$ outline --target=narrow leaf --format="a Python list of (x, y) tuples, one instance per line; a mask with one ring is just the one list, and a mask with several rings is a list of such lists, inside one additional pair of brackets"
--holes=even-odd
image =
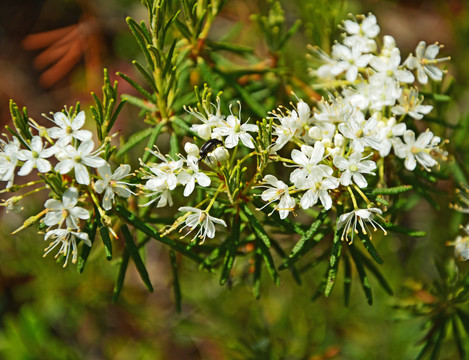
[(227, 281), (229, 277), (235, 258), (239, 242), (240, 228), (240, 224), (239, 215), (237, 215), (233, 218), (233, 222), (230, 236), (226, 240), (226, 251), (220, 277), (220, 285), (224, 285)]
[(125, 277), (126, 272), (128, 265), (130, 256), (129, 252), (127, 248), (124, 248), (124, 251), (122, 257), (121, 263), (119, 269), (117, 278), (113, 293), (112, 300), (113, 303), (117, 302), (117, 300), (119, 296), (122, 289)]
[(352, 279), (352, 270), (350, 260), (348, 256), (344, 256), (343, 258), (344, 270), (344, 302), (345, 306), (349, 305), (351, 289)]
[(110, 237), (108, 228), (103, 225), (99, 230), (100, 230), (100, 234), (104, 247), (107, 261), (112, 259), (112, 245)]
[[(81, 250), (78, 260), (77, 268), (78, 272), (78, 273), (82, 273), (86, 264), (87, 259), (91, 250), (92, 246), (88, 246), (85, 244), (83, 244)], [(97, 228), (98, 224), (98, 220), (95, 218), (91, 224), (88, 224), (87, 228), (85, 228), (87, 233), (88, 233), (88, 237), (91, 242), (91, 244), (94, 244)]]
[(172, 270), (173, 280), (173, 291), (176, 310), (177, 313), (181, 313), (181, 292), (178, 274), (178, 266), (175, 252), (171, 250), (169, 252), (171, 266)]
[(327, 298), (329, 296), (334, 286), (338, 268), (339, 262), (341, 255), (342, 246), (342, 242), (339, 229), (335, 231), (331, 252), (329, 264), (329, 269), (326, 284), (325, 291), (324, 293)]
[(373, 297), (368, 277), (365, 271), (361, 254), (355, 249), (355, 245), (353, 243), (348, 247), (361, 281), (362, 287), (365, 293), (366, 298), (369, 305), (372, 305), (373, 301)]
[(244, 204), (243, 207), (243, 211), (249, 220), (250, 224), (254, 231), (257, 237), (263, 241), (264, 244), (268, 249), (271, 245), (270, 240), (262, 225), (261, 225), (257, 219), (252, 213), (250, 209)]
[(372, 191), (371, 194), (375, 196), (378, 195), (394, 195), (402, 193), (407, 192), (413, 189), (412, 185), (403, 185), (401, 186), (394, 187), (388, 188), (377, 188)]
[(379, 264), (383, 264), (383, 261), (381, 257), (377, 251), (371, 240), (367, 234), (364, 234), (361, 228), (358, 228), (358, 234), (365, 248), (374, 260)]
[(121, 226), (121, 231), (123, 235), (125, 242), (127, 248), (131, 257), (134, 262), (142, 280), (149, 291), (153, 293), (153, 287), (149, 278), (147, 270), (142, 260), (137, 247), (134, 242), (133, 238), (127, 226), (125, 224)]
[(155, 144), (159, 135), (160, 134), (164, 124), (165, 123), (161, 122), (158, 125), (151, 129), (152, 130), (150, 138), (147, 144), (145, 152), (142, 159), (143, 163), (146, 163), (150, 157), (150, 155), (152, 155), (150, 151), (153, 150)]

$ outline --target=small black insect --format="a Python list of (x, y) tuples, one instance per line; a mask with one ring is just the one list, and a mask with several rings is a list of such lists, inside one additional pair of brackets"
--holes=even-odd
[(199, 153), (200, 157), (198, 161), (199, 162), (207, 157), (210, 152), (214, 151), (217, 146), (222, 145), (223, 145), (223, 142), (221, 140), (217, 139), (211, 139), (201, 146)]

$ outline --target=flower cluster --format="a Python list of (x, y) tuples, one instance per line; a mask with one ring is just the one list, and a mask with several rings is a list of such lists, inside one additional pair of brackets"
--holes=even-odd
[[(74, 264), (77, 259), (77, 240), (82, 241), (86, 246), (91, 246), (88, 234), (83, 231), (84, 222), (91, 218), (93, 207), (84, 208), (77, 205), (90, 203), (89, 199), (105, 216), (104, 210), (111, 210), (116, 193), (119, 197), (128, 198), (132, 193), (122, 180), (130, 174), (130, 165), (121, 165), (113, 174), (107, 161), (101, 157), (103, 146), (96, 149), (91, 132), (82, 128), (85, 123), (85, 115), (83, 111), (71, 114), (66, 111), (54, 113), (52, 118), (45, 117), (54, 124), (48, 128), (38, 125), (34, 120), (29, 120), (29, 128), (21, 136), (19, 131), (12, 139), (2, 140), (0, 154), (0, 180), (7, 182), (5, 191), (14, 191), (31, 186), (43, 184), (42, 186), (30, 191), (25, 194), (8, 199), (3, 204), (9, 211), (18, 208), (17, 203), (28, 195), (44, 189), (49, 189), (51, 198), (44, 203), (45, 210), (38, 215), (37, 220), (45, 214), (42, 221), (46, 228), (45, 240), (53, 240), (45, 251), (45, 255), (60, 245), (57, 256), (64, 255), (66, 266), (70, 255)], [(25, 184), (15, 184), (15, 175), (22, 176), (30, 175), (35, 168), (41, 180), (29, 182)], [(103, 194), (101, 204), (97, 194)], [(92, 183), (93, 178), (100, 179)], [(94, 174), (95, 169), (100, 177)]]
[[(248, 153), (241, 161), (256, 153), (268, 152), (268, 162), (284, 164), (288, 174), (288, 182), (274, 174), (265, 174), (265, 167), (261, 168), (263, 180), (253, 188), (264, 188), (260, 196), (283, 220), (296, 209), (308, 209), (314, 206), (322, 206), (326, 211), (334, 207), (338, 214), (337, 229), (343, 229), (342, 239), (349, 239), (349, 233), (358, 233), (357, 223), (362, 233), (370, 235), (366, 223), (372, 225), (375, 230), (382, 227), (373, 219), (376, 214), (381, 218), (382, 211), (369, 201), (363, 190), (369, 186), (385, 186), (385, 173), (401, 165), (410, 172), (421, 168), (429, 172), (445, 154), (440, 147), (441, 139), (428, 130), (417, 135), (417, 122), (432, 111), (432, 106), (424, 103), (424, 96), (419, 93), (418, 82), (423, 86), (430, 80), (441, 81), (445, 72), (436, 66), (449, 58), (436, 58), (441, 46), (419, 43), (415, 52), (402, 61), (400, 50), (391, 36), (384, 36), (382, 43), (377, 41), (380, 29), (372, 14), (345, 21), (343, 25), (345, 32), (342, 42), (334, 44), (330, 56), (318, 48), (312, 51), (322, 64), (310, 73), (319, 81), (315, 86), (324, 88), (333, 87), (336, 95), (321, 99), (312, 107), (300, 98), (293, 109), (281, 107), (265, 116), (271, 120), (270, 132), (272, 141), (265, 147), (265, 139), (254, 139), (252, 134), (259, 131), (258, 125), (241, 122), (241, 116), (223, 114), (219, 98), (216, 105), (205, 102), (200, 110), (190, 108), (186, 109), (197, 122), (190, 128), (203, 142), (217, 139), (224, 145), (213, 149), (205, 162), (211, 169), (198, 166), (203, 154), (195, 144), (186, 144), (187, 159), (179, 155), (176, 160), (157, 152), (153, 154), (162, 161), (158, 164), (142, 165), (147, 182), (142, 187), (152, 199), (148, 204), (158, 200), (158, 207), (172, 204), (171, 192), (179, 185), (185, 186), (184, 196), (191, 195), (196, 182), (203, 187), (220, 183), (224, 167), (230, 170), (238, 145)], [(197, 222), (203, 229), (205, 217), (191, 210), (190, 224), (191, 230)], [(364, 210), (359, 207), (360, 198), (368, 205)], [(391, 164), (383, 159), (388, 158), (395, 159)], [(203, 213), (208, 216), (207, 208)], [(187, 211), (187, 206), (180, 211)], [(207, 233), (207, 227), (202, 232)]]

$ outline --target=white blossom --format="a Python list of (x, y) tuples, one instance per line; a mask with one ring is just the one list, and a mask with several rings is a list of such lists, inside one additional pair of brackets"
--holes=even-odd
[(219, 224), (225, 226), (227, 226), (224, 220), (220, 219), (214, 217), (209, 215), (206, 211), (192, 207), (181, 207), (177, 210), (184, 212), (190, 212), (185, 221), (185, 227), (189, 227), (190, 229), (189, 233), (193, 231), (197, 226), (201, 226), (199, 230), (196, 234), (193, 239), (199, 238), (202, 241), (199, 243), (203, 243), (207, 237), (214, 238), (215, 234), (215, 224)]
[[(385, 236), (387, 234), (386, 230), (378, 223), (374, 219), (375, 214), (381, 215), (382, 211), (378, 208), (371, 208), (367, 209), (358, 209), (341, 215), (337, 222), (337, 229), (344, 228), (341, 238), (342, 240), (346, 240), (351, 243), (353, 242), (354, 233), (358, 233), (357, 222), (360, 227), (363, 234), (372, 236), (370, 232), (366, 223), (368, 223), (372, 225), (375, 232), (379, 228), (383, 231)], [(352, 235), (349, 241), (348, 234), (350, 231)]]
[(407, 91), (403, 91), (400, 98), (398, 99), (399, 105), (393, 106), (390, 110), (396, 115), (403, 115), (407, 114), (411, 117), (417, 120), (420, 120), (434, 108), (430, 105), (422, 105), (423, 97), (419, 98), (419, 94), (417, 90), (412, 88)]
[(399, 137), (393, 140), (393, 144), (396, 155), (400, 158), (405, 159), (405, 167), (410, 171), (414, 170), (417, 162), (427, 170), (437, 164), (436, 160), (434, 160), (430, 154), (430, 151), (434, 149), (440, 141), (440, 137), (434, 137), (432, 131), (427, 131), (419, 135), (419, 137), (415, 140), (415, 134), (412, 130), (408, 130), (403, 134), (404, 144)]
[(425, 41), (420, 41), (415, 50), (415, 56), (409, 53), (409, 57), (406, 59), (405, 64), (410, 70), (417, 69), (417, 79), (422, 84), (427, 84), (429, 76), (433, 81), (441, 81), (443, 76), (443, 71), (436, 66), (439, 63), (451, 59), (448, 57), (436, 59), (437, 56), (441, 47), (438, 43), (427, 46)]
[(70, 252), (72, 253), (72, 263), (75, 264), (77, 260), (78, 256), (77, 243), (76, 239), (78, 238), (81, 241), (86, 245), (90, 247), (92, 246), (87, 233), (83, 232), (75, 231), (69, 228), (65, 229), (56, 229), (48, 231), (45, 236), (44, 240), (46, 241), (52, 239), (52, 243), (45, 249), (44, 257), (55, 248), (59, 245), (61, 245), (59, 250), (55, 257), (56, 258), (61, 255), (65, 256), (65, 260), (64, 267), (66, 267), (68, 263)]
[(50, 162), (46, 159), (53, 155), (58, 149), (53, 146), (48, 148), (44, 148), (43, 145), (42, 140), (40, 136), (34, 136), (31, 140), (30, 146), (30, 150), (20, 150), (18, 155), (18, 159), (25, 162), (19, 171), (17, 175), (23, 176), (28, 175), (35, 166), (39, 172), (44, 173), (51, 171), (51, 166)]
[(196, 180), (198, 184), (203, 187), (208, 187), (211, 183), (210, 178), (204, 173), (199, 170), (198, 163), (197, 159), (193, 157), (189, 157), (186, 162), (187, 168), (183, 168), (181, 172), (178, 174), (177, 179), (178, 183), (185, 185), (185, 188), (183, 193), (186, 197), (190, 195), (193, 191), (195, 187)]
[(333, 161), (334, 165), (340, 170), (343, 171), (340, 177), (340, 183), (345, 186), (349, 186), (352, 182), (352, 179), (355, 184), (357, 184), (360, 188), (364, 188), (368, 186), (368, 184), (363, 174), (370, 174), (374, 175), (376, 174), (372, 171), (376, 169), (376, 163), (371, 160), (365, 160), (370, 156), (362, 157), (362, 152), (354, 152), (347, 159), (341, 156), (336, 156)]
[(408, 70), (400, 69), (400, 62), (401, 60), (399, 48), (395, 48), (391, 50), (389, 58), (377, 57), (376, 56), (372, 57), (370, 61), (370, 65), (378, 72), (372, 76), (375, 78), (380, 77), (388, 77), (404, 83), (411, 83), (414, 81), (414, 77), (412, 73)]
[(305, 182), (309, 179), (317, 180), (319, 178), (326, 177), (332, 175), (333, 171), (329, 166), (319, 163), (324, 157), (325, 148), (321, 142), (316, 142), (314, 147), (302, 144), (301, 151), (294, 149), (291, 154), (292, 159), (298, 168), (293, 171), (290, 175), (290, 181), (298, 188), (303, 188)]
[(391, 116), (391, 118), (378, 121), (377, 138), (381, 146), (379, 150), (380, 157), (384, 157), (388, 156), (392, 147), (392, 143), (393, 139), (399, 136), (402, 136), (406, 130), (406, 123), (397, 123), (395, 118)]
[(357, 110), (351, 118), (337, 126), (344, 137), (351, 140), (351, 148), (357, 152), (363, 152), (367, 146), (377, 150), (381, 147), (376, 137), (376, 132), (377, 120), (373, 115), (370, 119), (366, 120), (362, 112)]
[(89, 219), (89, 212), (84, 208), (77, 206), (78, 200), (78, 190), (74, 187), (69, 187), (64, 193), (61, 201), (54, 199), (48, 199), (43, 206), (48, 210), (44, 219), (44, 222), (49, 228), (56, 225), (61, 228), (63, 224), (70, 229), (80, 229), (80, 219), (85, 220)]
[(358, 75), (359, 69), (367, 66), (369, 62), (373, 55), (369, 54), (363, 54), (362, 49), (357, 46), (351, 48), (347, 46), (340, 44), (335, 44), (332, 48), (332, 55), (338, 62), (337, 66), (343, 69), (346, 73), (346, 77), (347, 81), (352, 82), (356, 80)]
[(53, 116), (53, 122), (59, 127), (53, 127), (48, 129), (47, 132), (50, 137), (54, 139), (59, 139), (58, 142), (60, 145), (64, 146), (70, 143), (73, 138), (77, 139), (83, 142), (91, 139), (92, 135), (91, 131), (85, 130), (80, 130), (85, 122), (85, 115), (84, 111), (82, 111), (72, 118), (71, 118), (62, 112), (56, 112)]
[(202, 139), (207, 140), (211, 138), (212, 129), (225, 119), (225, 116), (221, 114), (220, 105), (220, 100), (217, 96), (217, 104), (209, 104), (204, 100), (203, 105), (204, 114), (196, 109), (189, 108), (183, 107), (186, 111), (198, 119), (203, 123), (201, 124), (194, 124), (191, 126), (191, 130), (197, 133)]
[(120, 181), (130, 175), (131, 167), (127, 164), (121, 164), (113, 174), (110, 167), (107, 163), (97, 168), (97, 172), (102, 178), (94, 183), (94, 188), (97, 193), (101, 195), (104, 191), (103, 200), (103, 208), (106, 210), (111, 210), (115, 194), (124, 198), (128, 198), (132, 193), (127, 186), (130, 184)]
[(316, 181), (312, 179), (307, 181), (303, 184), (303, 188), (308, 189), (303, 195), (300, 201), (300, 204), (303, 209), (307, 209), (315, 205), (319, 200), (326, 210), (329, 210), (332, 206), (332, 199), (328, 190), (336, 189), (339, 185), (339, 179), (329, 176)]
[(277, 210), (281, 219), (284, 219), (288, 216), (289, 212), (294, 210), (296, 204), (295, 201), (289, 194), (288, 186), (282, 181), (277, 179), (274, 175), (266, 175), (263, 179), (264, 184), (259, 186), (261, 188), (266, 188), (261, 195), (262, 200), (268, 202), (261, 209), (275, 201), (279, 201), (279, 203), (275, 206), (273, 211)]
[(232, 114), (227, 117), (228, 118), (224, 121), (219, 122), (217, 126), (213, 131), (214, 137), (221, 136), (226, 137), (224, 141), (225, 147), (229, 149), (234, 147), (238, 145), (239, 140), (247, 147), (252, 149), (254, 148), (253, 137), (247, 132), (257, 132), (258, 130), (257, 125), (251, 124), (242, 124), (239, 118)]
[(15, 136), (11, 141), (7, 142), (0, 138), (0, 181), (8, 181), (6, 188), (12, 187), (13, 183), (15, 174), (15, 170), (18, 162), (18, 157), (20, 149), (20, 145), (19, 141)]
[(75, 173), (75, 178), (79, 184), (88, 185), (90, 184), (90, 179), (87, 167), (97, 168), (106, 164), (105, 160), (96, 155), (102, 150), (99, 149), (93, 152), (94, 144), (93, 140), (87, 140), (80, 144), (78, 148), (68, 144), (66, 147), (62, 148), (60, 156), (61, 160), (53, 169), (61, 174), (65, 174), (69, 172), (73, 169)]

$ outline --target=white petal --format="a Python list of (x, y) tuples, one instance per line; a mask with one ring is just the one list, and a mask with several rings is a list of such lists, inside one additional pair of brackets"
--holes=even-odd
[(79, 184), (88, 185), (90, 184), (90, 180), (88, 171), (86, 167), (82, 164), (76, 163), (74, 167), (75, 169), (75, 175), (76, 179)]
[(76, 130), (75, 131), (79, 129), (84, 125), (85, 121), (85, 115), (84, 111), (80, 111), (72, 120), (71, 122), (71, 126), (72, 130)]
[(41, 158), (38, 158), (36, 161), (36, 166), (39, 172), (44, 173), (49, 172), (51, 169), (51, 165), (49, 161)]
[(24, 176), (30, 174), (34, 166), (34, 162), (33, 160), (29, 160), (25, 162), (21, 168), (18, 173), (19, 176)]

